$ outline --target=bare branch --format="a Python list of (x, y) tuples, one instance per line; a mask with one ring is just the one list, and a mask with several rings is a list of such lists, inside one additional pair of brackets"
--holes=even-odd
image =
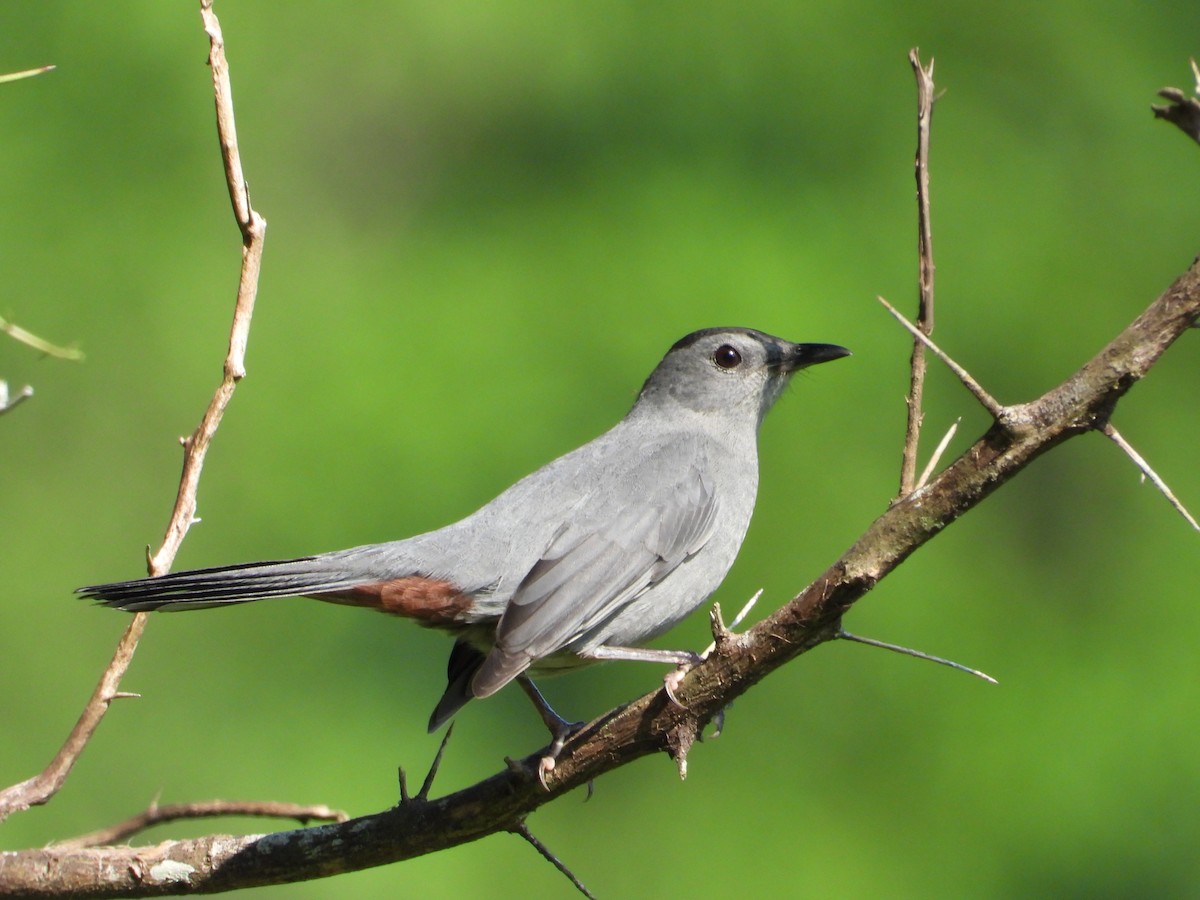
[(203, 802), (167, 805), (152, 804), (143, 812), (115, 825), (68, 840), (53, 842), (53, 848), (63, 850), (76, 850), (126, 841), (130, 837), (153, 826), (186, 819), (225, 817), (260, 817), (294, 819), (303, 825), (311, 821), (327, 821), (344, 822), (350, 818), (346, 812), (323, 805), (308, 806), (297, 804), (269, 801), (264, 802), (212, 800)]
[(743, 693), (794, 658), (839, 635), (843, 614), (906, 558), (1020, 472), (1037, 457), (1077, 435), (1103, 429), (1118, 402), (1200, 315), (1200, 258), (1142, 314), (1066, 381), (1032, 402), (1002, 409), (1003, 417), (921, 491), (894, 502), (839, 559), (789, 603), (742, 634), (723, 633), (713, 653), (683, 676), (677, 689), (679, 707), (660, 688), (602, 716), (572, 734), (543, 786), (527, 773), (538, 770), (539, 754), (457, 793), (423, 803), (402, 804), (385, 812), (345, 822), (274, 834), (239, 837), (217, 835), (137, 849), (119, 848), (62, 852), (51, 848), (0, 855), (0, 885), (12, 895), (59, 896), (85, 884), (93, 897), (180, 894), (301, 881), (403, 860), (516, 828), (534, 809), (635, 759), (666, 750), (678, 761), (682, 744)]
[[(219, 26), (211, 10), (211, 0), (203, 0), (202, 13), (211, 45), (209, 60), (212, 68), (221, 148), (239, 229), (243, 236), (242, 269), (223, 377), (197, 430), (184, 440), (184, 463), (176, 500), (161, 548), (147, 560), (151, 576), (167, 572), (195, 515), (197, 490), (206, 452), (239, 380), (245, 375), (244, 357), (256, 293), (266, 221), (250, 208), (237, 150), (228, 73)], [(146, 621), (145, 613), (135, 614), (120, 641), (112, 659), (66, 742), (44, 772), (0, 792), (0, 822), (11, 813), (45, 803), (58, 791), (108, 709), (134, 653)]]
[[(182, 894), (295, 882), (376, 866), (459, 845), (499, 831), (520, 831), (527, 816), (538, 807), (636, 758), (665, 751), (680, 761), (695, 734), (727, 705), (778, 668), (807, 651), (842, 634), (841, 621), (851, 606), (925, 543), (975, 507), (1041, 455), (1075, 436), (1104, 429), (1119, 402), (1200, 315), (1200, 263), (1199, 259), (1150, 306), (1071, 377), (1031, 402), (1002, 408), (962, 370), (942, 355), (997, 419), (969, 449), (919, 491), (900, 498), (869, 526), (856, 543), (788, 604), (747, 631), (736, 635), (719, 626), (719, 611), (714, 610), (715, 651), (679, 680), (679, 706), (658, 689), (574, 731), (543, 784), (527, 773), (538, 771), (538, 754), (464, 790), (439, 799), (405, 803), (382, 813), (344, 822), (272, 834), (237, 837), (217, 835), (149, 847), (64, 851), (55, 848), (0, 854), (0, 890), (11, 896), (61, 896), (86, 889), (89, 897)], [(940, 354), (926, 335), (920, 341)]]
[(259, 277), (266, 221), (251, 207), (238, 149), (232, 102), (232, 95), (222, 33), (210, 0), (201, 0), (201, 16), (210, 41), (209, 63), (212, 73), (219, 141), (235, 218), (243, 238), (242, 267), (223, 378), (198, 428), (184, 442), (184, 463), (177, 498), (163, 544), (147, 562), (150, 575), (162, 574), (168, 570), (183, 539), (195, 518), (197, 488), (206, 453), (238, 381), (245, 376), (244, 359)]
[(0, 822), (12, 814), (47, 802), (61, 787), (107, 710), (110, 703), (119, 696), (118, 686), (133, 656), (146, 620), (145, 614), (137, 614), (133, 618), (119, 642), (111, 662), (104, 672), (76, 724), (61, 748), (45, 770), (33, 777), (0, 791)]
[[(926, 68), (921, 64), (918, 48), (909, 52), (909, 60), (916, 77), (918, 96), (918, 139), (914, 166), (917, 185), (919, 274), (919, 300), (917, 326), (924, 336), (932, 335), (934, 326), (934, 286), (935, 268), (933, 260), (928, 167), (931, 121), (934, 103), (933, 59)], [(924, 347), (920, 340), (914, 338), (911, 365), (910, 391), (907, 397), (907, 422), (901, 474), (899, 496), (908, 495), (914, 488), (920, 430), (923, 418), (923, 389), (926, 370)]]

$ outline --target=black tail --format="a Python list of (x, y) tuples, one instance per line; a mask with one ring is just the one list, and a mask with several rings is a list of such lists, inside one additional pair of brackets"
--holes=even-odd
[(95, 600), (107, 606), (133, 612), (160, 610), (166, 611), (207, 608), (269, 598), (303, 595), (344, 589), (365, 581), (361, 573), (348, 573), (346, 562), (335, 553), (289, 560), (258, 562), (174, 573), (163, 576), (80, 588), (75, 592), (83, 598)]
[(469, 685), (472, 678), (486, 658), (484, 654), (461, 637), (456, 642), (452, 650), (447, 667), (447, 688), (432, 714), (428, 724), (428, 730), (432, 733), (448, 721), (473, 698)]

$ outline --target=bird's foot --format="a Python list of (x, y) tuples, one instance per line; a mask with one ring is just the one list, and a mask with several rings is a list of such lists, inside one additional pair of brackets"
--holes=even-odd
[(582, 721), (572, 722), (560, 718), (551, 729), (552, 741), (544, 750), (537, 767), (536, 776), (543, 789), (550, 790), (546, 778), (556, 767), (558, 759), (567, 741), (581, 730), (586, 723)]
[(681, 709), (687, 708), (678, 698), (676, 692), (693, 666), (693, 663), (683, 663), (667, 673), (663, 679), (665, 693), (672, 704)]

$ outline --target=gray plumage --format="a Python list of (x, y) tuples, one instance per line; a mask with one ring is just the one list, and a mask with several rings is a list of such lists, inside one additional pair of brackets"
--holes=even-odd
[(294, 559), (221, 567), (79, 589), (81, 595), (127, 611), (196, 609), (300, 594), (340, 602), (359, 587), (414, 578), (449, 584), (466, 599), (450, 620), (427, 622), (459, 634), (451, 660), (449, 685), (429, 724), (435, 729), (473, 697), (487, 697), (526, 671), (545, 672), (586, 664), (595, 653), (610, 659), (663, 633), (703, 603), (723, 581), (743, 541), (755, 503), (758, 481), (757, 430), (795, 370), (849, 354), (834, 344), (795, 344), (747, 328), (699, 330), (677, 342), (647, 379), (632, 410), (611, 430), (524, 478), (470, 516), (438, 530), (407, 539)]

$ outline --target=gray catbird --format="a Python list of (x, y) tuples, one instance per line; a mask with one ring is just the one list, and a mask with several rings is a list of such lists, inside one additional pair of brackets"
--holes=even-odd
[(129, 612), (196, 609), (295, 595), (402, 615), (458, 635), (448, 666), (448, 685), (429, 722), (432, 732), (470, 700), (489, 696), (517, 678), (560, 743), (567, 725), (542, 700), (525, 672), (550, 673), (609, 658), (678, 663), (695, 659), (694, 654), (637, 648), (670, 628), (699, 606), (716, 590), (732, 565), (750, 523), (758, 484), (757, 432), (763, 418), (798, 369), (850, 355), (844, 347), (827, 344), (796, 344), (748, 328), (715, 328), (693, 332), (676, 343), (647, 379), (631, 411), (611, 430), (521, 480), (473, 514), (447, 527), (407, 539), (283, 561), (255, 562), (82, 588), (77, 593)]

